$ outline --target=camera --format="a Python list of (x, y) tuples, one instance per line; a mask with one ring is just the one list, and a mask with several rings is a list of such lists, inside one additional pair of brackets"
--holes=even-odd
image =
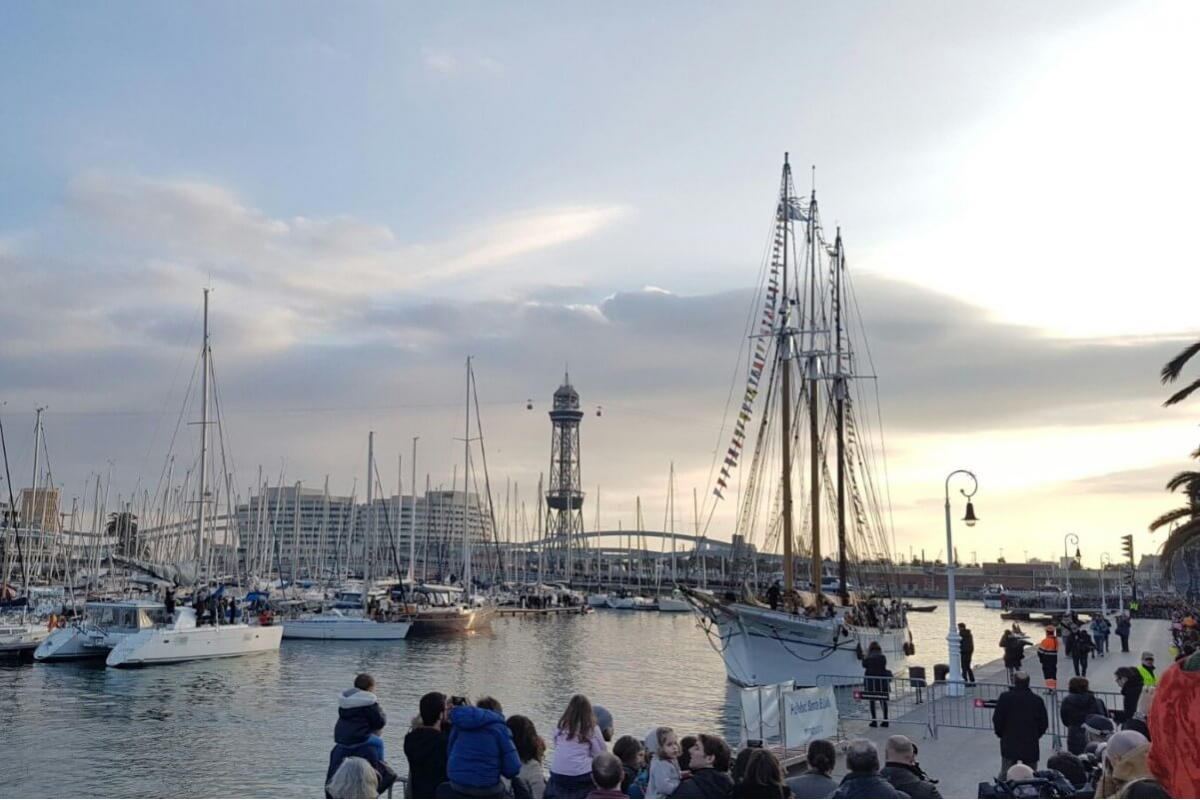
[(451, 696), (450, 700), (450, 704), (456, 707), (460, 707), (469, 705), (469, 702), (467, 698), (462, 696)]

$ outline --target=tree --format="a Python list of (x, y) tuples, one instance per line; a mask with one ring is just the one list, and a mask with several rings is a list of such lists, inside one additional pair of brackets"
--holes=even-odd
[[(1163, 514), (1150, 523), (1149, 530), (1153, 532), (1168, 526), (1170, 532), (1161, 549), (1162, 568), (1164, 575), (1171, 575), (1174, 559), (1193, 543), (1200, 541), (1200, 471), (1186, 470), (1178, 473), (1167, 482), (1166, 489), (1170, 492), (1182, 492), (1186, 498), (1186, 504)], [(1164, 385), (1177, 381), (1189, 360), (1200, 352), (1200, 341), (1185, 348), (1163, 367), (1160, 374), (1161, 380)], [(1200, 388), (1200, 377), (1170, 396), (1164, 403), (1164, 407), (1170, 407), (1183, 401)], [(1192, 460), (1200, 460), (1200, 447), (1189, 454)]]
[(137, 515), (127, 511), (110, 513), (105, 530), (107, 534), (117, 539), (117, 552), (123, 556), (138, 558), (143, 558), (142, 548), (138, 538), (138, 530)]

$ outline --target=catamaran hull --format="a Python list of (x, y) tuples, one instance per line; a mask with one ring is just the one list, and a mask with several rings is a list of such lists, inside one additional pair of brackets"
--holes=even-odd
[(39, 644), (34, 653), (34, 660), (40, 662), (67, 661), (105, 658), (117, 642), (129, 635), (110, 631), (106, 634), (93, 630), (82, 630), (74, 625), (57, 629)]
[(657, 602), (659, 611), (671, 613), (690, 612), (691, 608), (690, 604), (685, 600), (671, 597), (660, 597)]
[(199, 660), (235, 657), (278, 651), (283, 633), (283, 626), (265, 626), (239, 624), (215, 627), (208, 626), (183, 630), (146, 630), (128, 637), (113, 648), (106, 660), (106, 666), (124, 668), (176, 663)]
[(1000, 610), (1003, 606), (1002, 600), (999, 598), (991, 598), (985, 597), (983, 600), (984, 607), (988, 609)]
[(0, 657), (6, 656), (10, 657), (27, 658), (31, 656), (38, 646), (47, 638), (49, 633), (43, 625), (18, 625), (0, 631)]
[(593, 594), (588, 596), (588, 605), (592, 607), (601, 608), (605, 608), (609, 607), (609, 596), (606, 594)]
[(378, 622), (371, 620), (330, 619), (314, 618), (312, 619), (290, 620), (283, 623), (283, 638), (291, 639), (362, 641), (390, 641), (406, 639), (412, 626), (410, 622)]

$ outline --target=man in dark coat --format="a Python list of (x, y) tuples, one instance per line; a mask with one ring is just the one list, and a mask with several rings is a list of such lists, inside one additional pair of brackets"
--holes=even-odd
[(445, 695), (439, 692), (429, 692), (421, 698), (419, 705), (421, 725), (413, 728), (404, 738), (404, 750), (409, 766), (409, 785), (405, 792), (406, 797), (433, 797), (439, 785), (447, 780), (448, 739), (445, 732), (447, 703)]
[(1115, 632), (1121, 640), (1122, 648), (1121, 652), (1129, 653), (1129, 637), (1131, 633), (1131, 623), (1128, 615), (1122, 615), (1118, 617)]
[(1014, 684), (1012, 688), (1003, 692), (997, 700), (993, 715), (993, 728), (996, 736), (1000, 738), (1002, 762), (999, 777), (1002, 781), (1006, 776), (1009, 768), (1019, 760), (1035, 770), (1040, 757), (1039, 741), (1049, 728), (1049, 719), (1044, 700), (1030, 691), (1030, 678), (1027, 672), (1019, 671), (1014, 674)]
[(960, 648), (962, 676), (967, 685), (971, 685), (975, 683), (975, 677), (972, 666), (974, 647), (973, 633), (965, 623), (959, 622), (958, 628), (961, 644)]
[(684, 778), (670, 798), (727, 798), (735, 785), (729, 773), (732, 758), (729, 746), (720, 736), (708, 734), (700, 734), (689, 752), (689, 766), (692, 777)]
[(879, 772), (894, 788), (914, 798), (942, 798), (935, 782), (925, 774), (916, 761), (917, 745), (906, 736), (899, 735), (888, 738), (885, 747), (886, 766)]
[(908, 794), (898, 790), (880, 775), (879, 754), (873, 742), (865, 739), (855, 739), (848, 744), (846, 752), (846, 765), (849, 770), (837, 789), (830, 797), (834, 798), (909, 798)]

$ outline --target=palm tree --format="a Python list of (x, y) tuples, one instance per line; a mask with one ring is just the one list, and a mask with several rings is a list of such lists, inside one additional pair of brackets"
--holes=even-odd
[[(1170, 576), (1174, 559), (1190, 545), (1200, 540), (1200, 471), (1186, 470), (1178, 473), (1165, 485), (1169, 492), (1183, 491), (1187, 499), (1187, 504), (1162, 514), (1149, 525), (1151, 533), (1169, 525), (1170, 532), (1161, 549), (1161, 558), (1164, 575)], [(1200, 352), (1200, 341), (1185, 348), (1161, 369), (1161, 378), (1163, 385), (1173, 383), (1178, 379), (1189, 360)], [(1188, 384), (1165, 400), (1164, 406), (1169, 407), (1179, 403), (1200, 389), (1200, 377)], [(1190, 454), (1190, 458), (1200, 461), (1200, 447)]]

